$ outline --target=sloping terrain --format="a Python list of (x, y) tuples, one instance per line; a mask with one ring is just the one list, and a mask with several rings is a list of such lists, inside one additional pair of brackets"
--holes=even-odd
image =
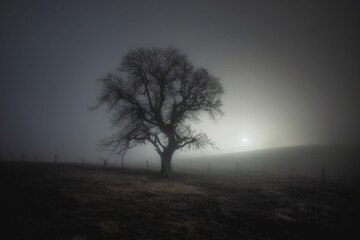
[(321, 179), (322, 169), (324, 169), (327, 177), (338, 180), (360, 180), (360, 146), (324, 145), (310, 145), (308, 146), (300, 146), (286, 147), (258, 150), (233, 153), (212, 156), (193, 158), (175, 161), (175, 168), (183, 170), (194, 169), (206, 172), (209, 163), (212, 171), (214, 171), (234, 173), (237, 168), (241, 170), (260, 172), (264, 171), (271, 174), (280, 175), (289, 175), (291, 168), (294, 176), (317, 177)]
[(356, 222), (359, 212), (359, 189), (357, 185), (331, 182), (322, 183), (316, 179), (304, 178), (293, 180), (271, 176), (263, 177), (245, 173), (235, 176), (177, 173), (170, 179), (161, 178), (157, 172), (111, 169), (54, 164), (1, 162), (1, 201), (2, 239), (70, 239), (74, 240), (107, 239), (322, 239), (350, 239), (350, 235), (357, 232)]

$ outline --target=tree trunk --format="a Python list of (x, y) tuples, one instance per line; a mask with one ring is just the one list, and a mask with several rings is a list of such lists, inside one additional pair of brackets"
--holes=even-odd
[(161, 174), (166, 177), (170, 177), (172, 174), (171, 164), (173, 152), (171, 151), (169, 152), (165, 152), (162, 154), (161, 155)]

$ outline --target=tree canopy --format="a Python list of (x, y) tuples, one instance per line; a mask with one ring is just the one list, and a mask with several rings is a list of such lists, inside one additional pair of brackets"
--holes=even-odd
[(190, 62), (187, 55), (181, 53), (178, 49), (172, 48), (163, 49), (159, 48), (148, 49), (140, 48), (129, 52), (124, 56), (120, 65), (115, 73), (109, 73), (99, 80), (102, 84), (102, 92), (98, 100), (98, 104), (95, 108), (105, 104), (111, 116), (111, 124), (118, 128), (116, 133), (102, 142), (103, 146), (119, 154), (123, 154), (128, 150), (136, 146), (148, 143), (152, 144), (161, 157), (161, 172), (166, 175), (171, 174), (171, 161), (173, 153), (179, 149), (199, 149), (214, 145), (205, 133), (196, 131), (192, 126), (193, 122), (199, 121), (200, 114), (207, 113), (211, 119), (222, 115), (221, 106), (221, 95), (225, 92), (218, 78), (211, 75), (206, 69), (193, 66)]

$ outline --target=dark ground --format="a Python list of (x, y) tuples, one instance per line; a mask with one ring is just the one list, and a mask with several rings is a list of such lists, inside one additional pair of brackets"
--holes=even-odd
[(358, 234), (357, 222), (359, 211), (360, 188), (354, 183), (343, 183), (327, 181), (323, 185), (321, 180), (308, 178), (287, 179), (274, 176), (261, 176), (244, 172), (238, 175), (221, 176), (186, 174), (177, 173), (170, 179), (161, 178), (158, 173), (136, 170), (105, 169), (98, 167), (87, 167), (60, 164), (1, 162), (1, 239), (64, 239), (80, 240), (103, 239), (288, 239), (360, 239), (350, 234)]

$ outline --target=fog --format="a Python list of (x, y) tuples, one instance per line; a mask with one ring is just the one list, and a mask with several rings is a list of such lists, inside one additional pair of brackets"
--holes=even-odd
[[(290, 146), (326, 144), (339, 145), (355, 145), (359, 143), (360, 97), (359, 65), (360, 61), (360, 24), (359, 3), (352, 1), (170, 1), (1, 1), (0, 44), (0, 116), (0, 154), (2, 159), (21, 159), (23, 152), (26, 160), (52, 161), (56, 153), (60, 161), (79, 162), (84, 157), (86, 162), (101, 163), (100, 157), (110, 157), (110, 164), (120, 164), (120, 157), (101, 150), (98, 146), (99, 140), (115, 132), (116, 128), (110, 128), (109, 117), (104, 109), (89, 112), (89, 107), (95, 105), (101, 89), (96, 80), (115, 70), (124, 55), (131, 49), (141, 47), (176, 47), (186, 54), (195, 66), (203, 67), (221, 80), (226, 92), (223, 98), (224, 117), (214, 122), (205, 117), (195, 127), (207, 133), (219, 148), (196, 152), (177, 152), (174, 157), (175, 166), (182, 159)], [(140, 166), (148, 159), (153, 167), (160, 165), (159, 158), (152, 146), (143, 146), (129, 152), (125, 157), (125, 163)]]

